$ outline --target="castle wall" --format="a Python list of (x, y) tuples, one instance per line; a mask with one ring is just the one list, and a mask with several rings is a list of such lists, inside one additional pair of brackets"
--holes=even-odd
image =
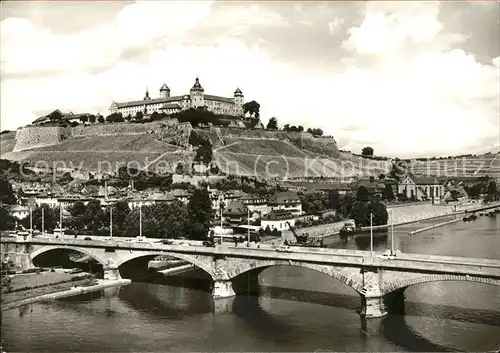
[(56, 144), (71, 136), (71, 127), (36, 126), (28, 126), (16, 131), (16, 143), (13, 150), (14, 152)]
[[(330, 157), (337, 158), (339, 154), (338, 145), (333, 137), (315, 137), (311, 134), (306, 132), (294, 132), (270, 130), (257, 130), (238, 128), (211, 128), (215, 130), (222, 139), (227, 138), (244, 138), (267, 139), (277, 139), (287, 141), (298, 147), (311, 152)], [(207, 130), (196, 129), (201, 131), (205, 131)], [(211, 145), (215, 145), (213, 140)], [(217, 135), (209, 135), (213, 137)]]

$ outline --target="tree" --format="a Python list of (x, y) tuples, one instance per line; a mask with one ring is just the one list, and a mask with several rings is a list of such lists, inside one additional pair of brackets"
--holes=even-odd
[(260, 108), (260, 104), (258, 103), (254, 100), (251, 101), (243, 104), (243, 110), (245, 115), (248, 112), (252, 116), (259, 118), (260, 114), (259, 112)]
[(142, 120), (144, 116), (143, 112), (142, 111), (138, 111), (135, 116), (134, 119), (138, 121), (142, 121)]
[(69, 227), (75, 230), (82, 230), (86, 229), (87, 220), (86, 208), (83, 202), (78, 201), (71, 205), (68, 210), (70, 214)]
[(95, 123), (96, 121), (96, 116), (94, 115), (90, 115), (89, 118), (89, 122), (91, 123)]
[(191, 239), (196, 240), (205, 240), (213, 217), (212, 206), (208, 192), (206, 189), (196, 189), (193, 193), (190, 199), (187, 207), (188, 211), (188, 221), (186, 227), (187, 236)]
[(374, 149), (371, 147), (367, 146), (362, 149), (362, 156), (373, 156), (374, 152)]
[(59, 214), (58, 210), (54, 208), (50, 208), (47, 204), (42, 204), (41, 206), (34, 209), (32, 214), (34, 227), (42, 231), (42, 210), (43, 208), (44, 227), (45, 231), (51, 232), (56, 228), (59, 218)]
[(13, 191), (11, 183), (7, 180), (6, 176), (2, 173), (0, 176), (0, 203), (11, 204), (15, 204), (16, 202), (16, 198)]
[(99, 123), (104, 123), (105, 121), (104, 117), (103, 116), (99, 116), (97, 119)]
[(388, 214), (386, 206), (381, 202), (379, 201), (373, 201), (369, 203), (368, 204), (368, 212), (373, 214), (372, 223), (374, 226), (387, 224), (388, 218)]
[(278, 130), (278, 121), (276, 117), (271, 117), (273, 118), (270, 118), (266, 127), (266, 129), (271, 130)]
[(80, 116), (80, 121), (85, 124), (87, 121), (88, 123), (89, 117), (85, 115), (81, 117)]
[(304, 127), (300, 125), (298, 127), (298, 131), (301, 132), (305, 131), (304, 130)]
[(370, 220), (369, 211), (367, 205), (367, 203), (365, 202), (356, 201), (353, 205), (351, 210), (350, 217), (354, 220), (356, 225), (361, 227), (369, 225)]
[(329, 194), (327, 207), (330, 209), (335, 209), (339, 208), (341, 204), (340, 195), (338, 190), (331, 190)]
[(194, 160), (199, 161), (208, 164), (212, 161), (213, 155), (213, 153), (211, 143), (207, 140), (203, 140), (201, 144), (198, 148), (197, 153)]
[(369, 194), (368, 189), (364, 186), (362, 185), (358, 187), (356, 194), (356, 199), (359, 201), (363, 202), (367, 202), (369, 199)]
[(493, 180), (489, 182), (487, 189), (487, 193), (489, 196), (493, 196), (497, 194), (497, 186), (495, 181)]
[(390, 201), (393, 201), (395, 197), (394, 195), (393, 188), (388, 184), (386, 184), (383, 191), (383, 199)]
[(10, 230), (14, 229), (16, 220), (15, 219), (3, 205), (0, 205), (0, 231)]
[(290, 129), (290, 125), (289, 124), (285, 124), (283, 127), (284, 132), (285, 131), (289, 131)]
[(385, 178), (385, 174), (381, 173), (380, 175), (379, 173), (378, 179), (380, 180), (384, 180)]
[(326, 195), (320, 192), (315, 192), (313, 193), (309, 193), (303, 194), (299, 196), (302, 204), (303, 211), (307, 214), (314, 214), (323, 211), (327, 208), (328, 200)]

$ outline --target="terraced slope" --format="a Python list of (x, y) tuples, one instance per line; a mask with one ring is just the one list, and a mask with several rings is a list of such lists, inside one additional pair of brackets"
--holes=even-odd
[(305, 152), (288, 142), (279, 140), (263, 139), (233, 139), (228, 141), (225, 146), (214, 151), (214, 158), (219, 168), (227, 174), (253, 176), (261, 178), (307, 178), (316, 177), (335, 178), (361, 176), (366, 173), (373, 175), (383, 173), (383, 168), (379, 166), (374, 167), (363, 161), (353, 161), (321, 157), (310, 152)]
[(496, 178), (500, 178), (500, 154), (492, 154), (488, 155), (485, 155), (473, 157), (468, 157), (448, 159), (423, 161), (416, 161), (411, 163), (410, 168), (411, 171), (416, 174), (424, 174), (440, 176), (483, 176), (487, 175)]
[(129, 164), (135, 168), (142, 168), (153, 163), (167, 154), (173, 154), (175, 159), (180, 148), (157, 140), (154, 135), (146, 134), (142, 135), (119, 135), (106, 137), (96, 136), (87, 136), (71, 137), (59, 144), (16, 152), (3, 153), (2, 158), (19, 161), (24, 160), (43, 166), (76, 169), (84, 171), (106, 173), (115, 171), (120, 167)]

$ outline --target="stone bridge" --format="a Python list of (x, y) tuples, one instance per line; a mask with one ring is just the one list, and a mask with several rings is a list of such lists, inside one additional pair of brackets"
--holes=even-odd
[(157, 242), (127, 242), (119, 239), (107, 240), (58, 239), (37, 237), (32, 239), (26, 238), (2, 237), (0, 241), (2, 261), (8, 256), (21, 268), (33, 268), (33, 260), (39, 255), (57, 249), (68, 249), (88, 255), (103, 265), (105, 278), (121, 278), (119, 267), (130, 261), (141, 258), (154, 257), (159, 255), (170, 256), (189, 262), (206, 272), (213, 281), (212, 295), (215, 299), (232, 297), (239, 293), (258, 288), (258, 273), (271, 266), (297, 266), (320, 272), (341, 282), (353, 289), (362, 297), (362, 315), (368, 317), (382, 317), (389, 311), (404, 312), (404, 290), (409, 286), (421, 283), (437, 281), (467, 281), (500, 286), (500, 260), (494, 260), (411, 254), (400, 254), (394, 259), (383, 259), (378, 252), (373, 256), (368, 251), (293, 247), (291, 252), (278, 252), (274, 246), (262, 244), (258, 247), (236, 247), (224, 244), (216, 247), (205, 247), (198, 243), (165, 245)]

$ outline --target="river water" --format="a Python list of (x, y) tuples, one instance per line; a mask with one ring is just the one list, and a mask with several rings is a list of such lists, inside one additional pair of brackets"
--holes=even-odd
[[(406, 290), (406, 315), (390, 315), (381, 319), (363, 321), (358, 314), (360, 299), (354, 291), (326, 275), (306, 269), (291, 267), (274, 267), (265, 270), (260, 276), (261, 292), (259, 296), (239, 296), (233, 299), (229, 310), (216, 311), (210, 293), (203, 289), (159, 280), (152, 283), (135, 283), (117, 290), (117, 296), (97, 294), (46, 303), (39, 303), (12, 310), (2, 312), (1, 341), (6, 352), (136, 352), (263, 351), (488, 351), (500, 349), (500, 288), (477, 283), (449, 282), (438, 282), (415, 285)], [(411, 236), (407, 232), (441, 221), (431, 221), (394, 228), (396, 247), (403, 252), (500, 259), (500, 216), (495, 218), (481, 217), (474, 222), (459, 222)], [(336, 238), (328, 240), (329, 246), (345, 248), (368, 250), (370, 246), (369, 237), (358, 237), (345, 245)], [(384, 233), (375, 237), (375, 250), (382, 251), (389, 247), (390, 236)]]

